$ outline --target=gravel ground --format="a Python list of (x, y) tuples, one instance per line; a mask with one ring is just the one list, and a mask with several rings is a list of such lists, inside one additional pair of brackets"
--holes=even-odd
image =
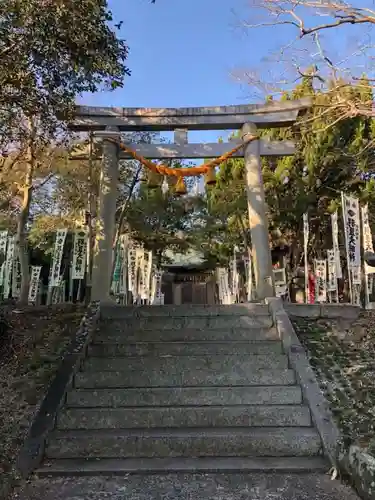
[(294, 318), (292, 320), (298, 336), (307, 351), (321, 387), (330, 403), (334, 417), (342, 433), (345, 447), (355, 443), (359, 445), (375, 456), (375, 312), (363, 312), (357, 320), (351, 324), (343, 320), (310, 319)]
[(37, 479), (16, 493), (14, 500), (168, 500), (360, 500), (351, 488), (323, 474), (271, 474), (251, 473), (253, 474), (196, 474), (140, 475), (132, 475), (123, 477), (59, 478), (53, 478)]
[(10, 325), (10, 329), (5, 338), (0, 339), (0, 489), (0, 498), (4, 499), (12, 488), (19, 480), (15, 467), (16, 458), (45, 393), (63, 357), (66, 348), (77, 329), (83, 313), (82, 308), (71, 306), (56, 306), (33, 309), (29, 308), (23, 309), (5, 309), (5, 315)]

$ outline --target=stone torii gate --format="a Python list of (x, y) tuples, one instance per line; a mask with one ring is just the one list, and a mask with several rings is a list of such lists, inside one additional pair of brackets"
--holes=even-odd
[[(233, 148), (235, 142), (223, 143), (188, 143), (188, 130), (241, 130), (241, 141), (252, 135), (257, 135), (259, 128), (283, 127), (292, 125), (300, 112), (310, 106), (310, 99), (279, 103), (269, 103), (262, 105), (246, 105), (215, 107), (181, 108), (131, 108), (93, 107), (81, 106), (77, 107), (75, 119), (69, 126), (72, 131), (81, 132), (91, 132), (102, 141), (102, 161), (96, 249), (94, 257), (92, 287), (92, 300), (109, 301), (113, 253), (112, 246), (115, 233), (115, 218), (118, 181), (118, 160), (129, 159), (129, 155), (120, 150), (114, 141), (119, 141), (121, 132), (148, 131), (174, 131), (174, 144), (126, 144), (146, 159), (202, 159), (218, 157)], [(247, 144), (233, 156), (245, 157), (246, 177), (246, 187), (251, 235), (255, 257), (256, 294), (260, 300), (274, 295), (273, 276), (264, 190), (261, 169), (261, 156), (289, 156), (294, 154), (294, 144), (290, 142), (272, 142), (264, 140), (256, 140)], [(87, 158), (87, 154), (74, 155), (74, 159)]]

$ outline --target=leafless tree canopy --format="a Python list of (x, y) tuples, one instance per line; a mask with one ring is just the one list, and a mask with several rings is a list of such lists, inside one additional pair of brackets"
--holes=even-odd
[[(244, 28), (254, 30), (273, 29), (272, 36), (281, 41), (272, 55), (263, 60), (259, 70), (243, 71), (249, 83), (263, 88), (265, 92), (275, 94), (296, 83), (301, 78), (307, 76), (314, 79), (315, 84), (326, 91), (333, 92), (347, 83), (359, 82), (365, 73), (370, 82), (375, 83), (375, 66), (374, 62), (375, 52), (375, 9), (373, 0), (361, 0), (362, 6), (354, 6), (360, 0), (354, 0), (350, 3), (340, 0), (250, 0), (250, 15), (243, 22)], [(364, 114), (373, 116), (374, 112), (372, 100), (362, 106), (347, 99), (347, 115)]]

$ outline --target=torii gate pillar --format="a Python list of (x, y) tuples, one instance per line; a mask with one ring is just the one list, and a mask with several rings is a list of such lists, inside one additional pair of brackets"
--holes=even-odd
[[(249, 220), (251, 235), (252, 245), (254, 252), (254, 264), (256, 283), (256, 298), (261, 300), (266, 298), (275, 296), (274, 282), (271, 253), (269, 242), (268, 219), (267, 221), (265, 195), (262, 175), (260, 149), (260, 140), (249, 142), (244, 148), (244, 153), (246, 178), (246, 188), (248, 204)], [(245, 123), (242, 128), (241, 135), (244, 142), (249, 135), (257, 135), (258, 131), (256, 125), (252, 123)]]
[(103, 141), (102, 148), (102, 160), (100, 180), (100, 184), (99, 207), (96, 228), (96, 237), (94, 251), (92, 279), (92, 288), (91, 301), (113, 302), (110, 296), (110, 290), (112, 275), (113, 247), (113, 242), (115, 235), (115, 223), (118, 185), (118, 146), (113, 142), (107, 139), (111, 139), (117, 142), (120, 138), (120, 134), (117, 127), (107, 127), (106, 130), (95, 133), (96, 136)]

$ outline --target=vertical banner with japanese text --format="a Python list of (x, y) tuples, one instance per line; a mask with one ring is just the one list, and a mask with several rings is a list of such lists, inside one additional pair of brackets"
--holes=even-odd
[(73, 253), (72, 266), (72, 280), (77, 279), (81, 280), (85, 278), (86, 268), (86, 263), (87, 241), (88, 235), (87, 231), (83, 230), (77, 230), (74, 235)]
[(7, 245), (8, 239), (8, 231), (0, 231), (0, 255), (4, 260), (2, 266), (1, 264), (0, 273), (0, 286), (3, 286), (4, 282), (5, 271), (6, 265)]
[(132, 293), (133, 297), (133, 299), (136, 295), (136, 283), (137, 279), (136, 260), (136, 250), (133, 246), (129, 246), (128, 253), (128, 257), (127, 261), (128, 265), (128, 291)]
[(40, 276), (41, 272), (42, 266), (31, 266), (30, 282), (28, 298), (29, 303), (33, 304), (36, 303), (39, 285)]
[(327, 250), (327, 256), (328, 272), (327, 291), (330, 292), (334, 292), (336, 293), (338, 289), (337, 282), (337, 270), (335, 254), (335, 249), (330, 249), (332, 250)]
[(336, 270), (337, 279), (342, 279), (342, 272), (340, 256), (340, 252), (338, 236), (338, 214), (336, 210), (331, 216), (332, 236), (334, 254), (335, 258)]
[(327, 269), (326, 260), (320, 259), (314, 259), (314, 265), (315, 275), (316, 301), (321, 303), (327, 301)]
[(50, 272), (49, 283), (49, 287), (61, 286), (61, 281), (60, 276), (62, 259), (63, 255), (64, 246), (67, 234), (67, 229), (56, 230), (56, 237), (53, 255), (52, 264)]
[(308, 258), (308, 246), (309, 232), (309, 228), (308, 213), (304, 213), (303, 216), (303, 224), (304, 246), (304, 263), (305, 285), (305, 303), (309, 303), (309, 281)]
[[(361, 207), (362, 225), (363, 245), (363, 249), (365, 254), (370, 254), (374, 253), (372, 234), (369, 221), (368, 206), (367, 204)], [(374, 307), (373, 302), (370, 307), (371, 294), (372, 296), (373, 294), (374, 279), (375, 267), (369, 266), (365, 261), (364, 263), (365, 292), (366, 308)]]
[(348, 270), (351, 301), (354, 304), (359, 304), (360, 300), (361, 274), (360, 236), (360, 212), (358, 199), (352, 196), (349, 196), (342, 193), (342, 202), (344, 226)]
[(11, 289), (11, 278), (13, 265), (13, 261), (15, 248), (15, 237), (11, 235), (8, 239), (6, 259), (4, 273), (4, 290), (3, 295), (5, 299), (9, 298), (10, 293)]

